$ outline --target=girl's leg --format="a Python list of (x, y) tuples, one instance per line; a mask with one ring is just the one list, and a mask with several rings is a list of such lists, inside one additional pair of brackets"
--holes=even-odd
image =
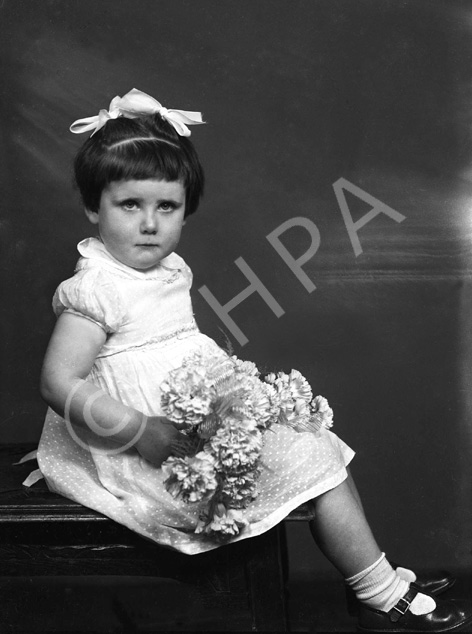
[(370, 566), (381, 557), (382, 553), (376, 542), (363, 511), (353, 480), (351, 476), (341, 484), (323, 494), (314, 500), (316, 518), (310, 522), (310, 529), (315, 540), (323, 553), (346, 578), (354, 575)]
[(364, 511), (364, 510), (361, 498), (353, 478), (349, 467), (347, 467), (348, 476), (347, 480), (346, 480), (351, 490), (352, 495), (353, 495), (361, 509)]
[[(395, 572), (381, 551), (373, 535), (358, 498), (358, 494), (351, 477), (315, 499), (315, 519), (310, 522), (310, 528), (314, 538), (323, 553), (343, 575), (347, 583), (355, 592), (358, 599), (370, 607), (386, 612), (392, 609), (408, 591), (410, 583)], [(421, 615), (429, 613), (435, 609), (437, 603), (430, 597), (418, 592), (411, 604), (412, 614)]]
[(324, 554), (343, 575), (347, 584), (354, 592), (359, 602), (359, 627), (365, 631), (375, 632), (392, 630), (398, 632), (421, 631), (437, 632), (456, 631), (472, 621), (472, 605), (444, 601), (438, 606), (433, 596), (424, 593), (418, 588), (410, 587), (410, 582), (400, 576), (388, 562), (377, 544), (365, 516), (351, 476), (341, 484), (315, 499), (315, 519), (310, 522), (310, 528), (317, 543)]
[[(364, 511), (363, 505), (360, 496), (349, 467), (347, 467), (348, 477), (346, 481), (351, 489), (351, 492), (360, 507)], [(392, 563), (399, 575), (404, 579), (410, 582), (414, 582), (417, 581), (417, 575), (411, 570), (404, 567), (399, 567), (395, 564)], [(438, 584), (450, 585), (448, 581), (445, 577), (449, 574), (442, 571), (436, 573), (438, 578), (433, 580)], [(430, 587), (435, 587), (435, 583)]]
[[(349, 467), (347, 467), (348, 477), (346, 481), (350, 489), (353, 496), (364, 513), (364, 510), (361, 498), (353, 478)], [(429, 581), (429, 586), (432, 588), (443, 585), (447, 586), (454, 581), (452, 581), (447, 579), (448, 573), (444, 573), (444, 571), (438, 571), (435, 578), (433, 575), (433, 582)], [(410, 582), (414, 582), (417, 581), (417, 575), (411, 570), (404, 567), (399, 567), (395, 564), (392, 563), (399, 575), (404, 579)]]

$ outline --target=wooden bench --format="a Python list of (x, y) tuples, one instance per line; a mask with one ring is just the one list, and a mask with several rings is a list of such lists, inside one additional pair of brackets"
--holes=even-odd
[[(23, 479), (37, 466), (35, 461), (12, 465), (34, 447), (27, 445), (5, 445), (0, 451), (0, 632), (127, 632), (190, 631), (288, 631), (285, 584), (287, 577), (287, 555), (283, 523), (259, 537), (232, 544), (201, 555), (189, 556), (158, 546), (100, 514), (49, 491), (43, 480), (29, 488), (22, 486)], [(314, 517), (312, 504), (306, 504), (290, 514), (286, 520), (306, 521)]]

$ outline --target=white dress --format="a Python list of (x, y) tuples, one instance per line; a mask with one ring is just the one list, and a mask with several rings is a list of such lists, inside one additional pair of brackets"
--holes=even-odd
[[(113, 258), (97, 238), (88, 238), (78, 245), (80, 256), (75, 275), (59, 286), (52, 301), (56, 316), (64, 311), (76, 313), (100, 325), (108, 335), (88, 379), (115, 398), (147, 415), (162, 415), (159, 386), (169, 370), (176, 368), (188, 354), (197, 349), (222, 351), (215, 342), (199, 331), (193, 315), (190, 293), (192, 273), (181, 257), (174, 253), (167, 257), (154, 269), (142, 272), (130, 268)], [(199, 504), (188, 504), (172, 497), (164, 488), (162, 471), (144, 460), (132, 446), (119, 448), (102, 438), (72, 427), (67, 420), (48, 409), (38, 451), (39, 468), (51, 490), (98, 511), (150, 539), (188, 554), (195, 554), (218, 547), (221, 542), (193, 532), (199, 517)], [(262, 457), (262, 473), (258, 485), (259, 496), (243, 511), (249, 523), (233, 541), (263, 533), (281, 521), (291, 510), (341, 483), (347, 477), (346, 466), (354, 455), (353, 451), (333, 433), (323, 429), (319, 434), (299, 433), (279, 425), (273, 425), (274, 433), (266, 433)]]

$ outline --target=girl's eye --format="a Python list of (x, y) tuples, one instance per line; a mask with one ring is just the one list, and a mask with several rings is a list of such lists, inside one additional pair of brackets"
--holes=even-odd
[(174, 210), (175, 206), (173, 203), (164, 201), (165, 202), (161, 202), (160, 206), (160, 210), (165, 212), (169, 212)]
[(121, 203), (121, 206), (127, 211), (131, 211), (137, 208), (138, 206), (137, 202), (133, 200), (126, 200)]

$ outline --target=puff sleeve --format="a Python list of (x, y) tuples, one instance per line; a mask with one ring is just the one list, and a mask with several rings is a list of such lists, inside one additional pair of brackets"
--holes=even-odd
[(193, 280), (193, 274), (189, 266), (184, 262), (181, 271), (184, 277), (188, 284), (188, 285), (189, 290), (192, 286)]
[(174, 252), (163, 261), (164, 268), (167, 268), (170, 264), (170, 270), (179, 270), (181, 274), (187, 283), (189, 289), (191, 288), (193, 281), (193, 274), (190, 268), (186, 263), (184, 259), (176, 253)]
[(88, 319), (100, 326), (108, 334), (116, 332), (125, 320), (126, 316), (124, 306), (116, 286), (107, 274), (100, 270), (82, 270), (78, 272), (71, 278), (61, 283), (54, 294), (52, 305), (57, 317), (64, 312), (76, 314)]

